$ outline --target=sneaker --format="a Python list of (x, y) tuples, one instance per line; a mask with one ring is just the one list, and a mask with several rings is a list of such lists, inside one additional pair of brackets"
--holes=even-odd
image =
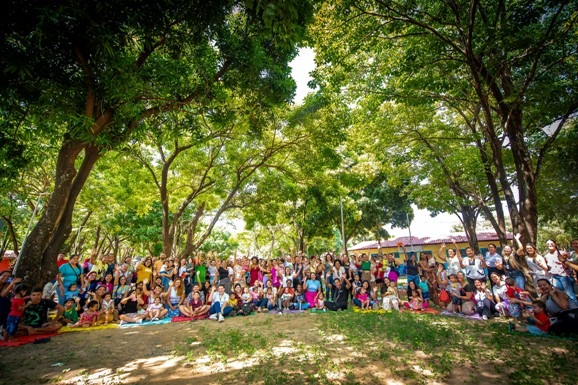
[[(121, 320), (119, 324), (121, 326), (125, 324), (126, 322), (123, 320)], [(68, 324), (69, 327), (71, 324)]]
[(143, 319), (141, 318), (140, 317), (137, 321), (137, 323), (142, 324), (143, 323)]
[(219, 314), (218, 317), (218, 322), (223, 322), (224, 320), (224, 316), (221, 314)]
[(488, 320), (488, 317), (485, 315), (483, 315), (482, 318), (482, 320)]
[(157, 317), (153, 317), (151, 320), (151, 322), (154, 321), (158, 321), (159, 319)]
[(217, 320), (218, 318), (218, 314), (216, 313), (211, 315), (210, 315), (209, 319), (213, 320)]

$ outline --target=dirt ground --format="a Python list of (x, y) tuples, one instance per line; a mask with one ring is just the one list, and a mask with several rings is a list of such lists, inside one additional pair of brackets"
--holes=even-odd
[[(490, 359), (480, 362), (474, 367), (468, 363), (452, 363), (451, 374), (442, 377), (433, 375), (421, 362), (439, 357), (416, 351), (409, 361), (403, 361), (403, 370), (391, 369), (401, 365), (398, 361), (392, 367), (392, 358), (381, 354), (369, 358), (359, 346), (351, 346), (343, 335), (336, 332), (320, 332), (318, 325), (319, 318), (331, 315), (303, 313), (286, 315), (258, 314), (252, 316), (231, 318), (222, 323), (207, 321), (185, 322), (151, 326), (66, 333), (53, 337), (49, 343), (1, 349), (0, 384), (105, 384), (109, 385), (132, 384), (255, 384), (335, 383), (344, 384), (375, 384), (398, 385), (409, 383), (448, 384), (493, 384), (514, 383), (507, 372), (497, 370)], [(396, 344), (383, 340), (387, 351), (396, 352)], [(578, 362), (572, 362), (574, 368)]]

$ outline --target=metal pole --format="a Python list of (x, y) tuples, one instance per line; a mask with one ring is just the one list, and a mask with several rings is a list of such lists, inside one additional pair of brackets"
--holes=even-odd
[(411, 232), (411, 228), (409, 219), (409, 215), (410, 214), (406, 213), (406, 217), (408, 224), (408, 228), (410, 240), (411, 250), (413, 253), (414, 249), (413, 242)]

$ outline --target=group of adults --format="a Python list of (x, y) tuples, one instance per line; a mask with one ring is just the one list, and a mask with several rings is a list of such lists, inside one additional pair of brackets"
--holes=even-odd
[[(239, 301), (246, 288), (259, 288), (259, 297), (255, 304), (265, 303), (270, 289), (281, 308), (283, 294), (290, 294), (295, 302), (297, 295), (304, 295), (302, 302), (312, 308), (318, 306), (319, 297), (327, 310), (344, 310), (350, 303), (359, 304), (354, 295), (362, 287), (373, 304), (379, 304), (382, 298), (398, 280), (400, 269), (393, 254), (379, 256), (334, 254), (330, 252), (315, 256), (282, 252), (281, 258), (267, 260), (236, 255), (226, 260), (220, 259), (216, 253), (199, 254), (187, 259), (170, 258), (163, 254), (134, 261), (128, 257), (117, 263), (113, 255), (93, 256), (81, 262), (78, 255), (58, 256), (59, 273), (54, 282), (31, 292), (29, 306), (23, 319), (23, 329), (32, 334), (57, 330), (63, 324), (47, 320), (47, 310), (56, 310), (56, 321), (62, 316), (64, 302), (73, 298), (82, 305), (90, 301), (98, 301), (103, 322), (140, 322), (155, 316), (210, 315), (219, 320), (230, 312), (230, 294)], [(547, 251), (542, 256), (533, 244), (522, 245), (519, 236), (515, 236), (517, 247), (505, 246), (499, 254), (495, 245), (489, 244), (486, 256), (478, 255), (468, 246), (464, 258), (454, 241), (454, 248), (441, 247), (437, 257), (423, 253), (418, 256), (400, 244), (405, 254), (408, 303), (420, 296), (418, 302), (426, 306), (432, 302), (453, 312), (459, 302), (459, 311), (467, 315), (477, 313), (488, 319), (496, 314), (517, 317), (532, 303), (525, 293), (543, 301), (549, 315), (558, 319), (552, 329), (561, 332), (575, 332), (577, 304), (574, 285), (578, 264), (578, 240), (572, 241), (572, 251), (559, 250), (555, 241), (549, 240), (546, 244)], [(7, 271), (0, 274), (0, 306), (0, 321), (4, 324), (10, 304), (11, 289), (20, 282)], [(113, 298), (114, 307), (105, 311), (106, 298)], [(162, 304), (162, 309), (153, 314), (149, 311), (157, 303)], [(518, 287), (513, 297), (511, 287)]]

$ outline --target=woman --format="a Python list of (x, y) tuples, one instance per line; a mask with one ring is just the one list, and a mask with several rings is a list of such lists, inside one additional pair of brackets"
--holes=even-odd
[(127, 281), (127, 277), (125, 276), (121, 276), (119, 277), (115, 277), (114, 286), (114, 288), (112, 292), (112, 296), (114, 300), (117, 307), (118, 307), (121, 301), (124, 297), (126, 293), (130, 291), (130, 286)]
[(447, 251), (447, 257), (444, 251), (446, 247), (445, 241), (441, 246), (438, 255), (440, 259), (447, 263), (447, 272), (448, 276), (453, 274), (457, 274), (462, 269), (461, 264), (462, 257), (459, 249), (454, 239), (451, 239), (452, 245), (453, 243), (455, 249), (449, 248)]
[(251, 258), (251, 263), (249, 267), (249, 286), (251, 287), (255, 286), (255, 282), (258, 280), (261, 269), (258, 258), (255, 256)]
[[(84, 282), (83, 273), (83, 269), (79, 262), (79, 256), (76, 254), (72, 254), (68, 262), (60, 266), (58, 276), (58, 283), (66, 292), (71, 284), (77, 284), (79, 288), (83, 286)], [(65, 298), (63, 294), (58, 296), (58, 301), (60, 305), (64, 305)]]
[(505, 275), (514, 279), (516, 283), (517, 287), (526, 290), (526, 275), (528, 275), (528, 270), (525, 259), (523, 255), (523, 248), (518, 238), (516, 238), (520, 250), (521, 248), (521, 253), (516, 252), (514, 253), (512, 248), (508, 245), (504, 247), (503, 252), (503, 262), (502, 266), (498, 266), (498, 268), (502, 267)]
[(546, 243), (548, 249), (548, 253), (544, 255), (547, 264), (555, 287), (560, 290), (564, 291), (571, 300), (576, 301), (576, 296), (574, 290), (574, 280), (573, 278), (574, 274), (572, 270), (564, 264), (568, 256), (562, 254), (559, 250), (555, 240), (548, 240)]
[[(518, 255), (523, 256), (529, 269), (529, 273), (532, 279), (533, 288), (537, 288), (537, 281), (540, 279), (549, 279), (548, 267), (545, 260), (537, 251), (536, 247), (532, 243), (527, 243), (524, 249), (518, 249)], [(528, 284), (526, 282), (526, 287)]]
[(152, 259), (151, 257), (147, 257), (137, 266), (136, 270), (137, 276), (137, 284), (145, 281), (150, 282), (152, 281), (153, 270), (152, 267)]
[(578, 302), (568, 297), (566, 293), (552, 286), (552, 284), (546, 279), (539, 279), (537, 282), (538, 288), (541, 294), (540, 300), (546, 304), (546, 310), (550, 317), (554, 317), (556, 318), (549, 330), (550, 333), (557, 335), (578, 334)]
[(126, 275), (128, 284), (135, 283), (136, 283), (136, 278), (135, 269), (132, 263), (132, 257), (130, 256), (126, 256), (123, 261), (123, 265), (121, 271), (124, 275)]
[[(376, 298), (375, 296), (377, 291), (373, 291), (370, 286), (371, 286), (369, 281), (366, 280), (362, 281), (362, 282), (360, 290), (364, 288), (367, 293), (370, 301), (370, 306), (373, 306), (373, 302), (374, 302)], [(360, 300), (356, 298), (353, 299), (353, 304), (358, 307), (362, 308), (362, 304)]]
[(506, 317), (510, 316), (510, 302), (508, 297), (506, 294), (506, 290), (507, 288), (505, 284), (502, 276), (496, 273), (492, 273), (490, 276), (490, 280), (492, 283), (492, 292), (495, 304), (496, 311), (500, 313), (502, 316)]
[(217, 272), (218, 278), (218, 282), (219, 284), (224, 286), (225, 288), (225, 293), (230, 294), (231, 290), (231, 278), (229, 270), (227, 266), (227, 262), (225, 261), (219, 261), (218, 264)]
[[(458, 297), (462, 302), (461, 308), (464, 315), (473, 315), (475, 311), (475, 305), (473, 299), (473, 287), (468, 282), (463, 272), (459, 271), (456, 275), (457, 276), (457, 280), (461, 287)], [(453, 312), (452, 304), (450, 303), (447, 309), (449, 312)]]
[(81, 298), (86, 298), (87, 293), (96, 291), (97, 288), (100, 283), (96, 278), (97, 277), (96, 272), (90, 272), (85, 276)]
[[(485, 279), (484, 281), (477, 279), (474, 282), (475, 288), (474, 297), (476, 301), (476, 313), (481, 316), (483, 320), (487, 320), (493, 317), (494, 313), (496, 313), (495, 305), (492, 299), (493, 296), (492, 292), (486, 287)], [(495, 271), (492, 273), (497, 274)]]
[(408, 281), (407, 293), (408, 301), (404, 303), (404, 307), (408, 309), (417, 310), (421, 310), (423, 307), (423, 299), (422, 292), (418, 285), (416, 285), (414, 281)]
[(397, 283), (399, 275), (400, 275), (398, 267), (394, 254), (390, 253), (387, 256), (387, 263), (390, 269), (388, 275), (389, 280)]
[(417, 262), (415, 254), (412, 251), (408, 256), (405, 245), (401, 244), (406, 260), (405, 259), (406, 266), (407, 282), (414, 282), (415, 285), (418, 286), (420, 281), (419, 276), (419, 272), (418, 268), (419, 266)]
[(106, 290), (106, 292), (112, 293), (114, 288), (114, 278), (112, 273), (106, 273), (100, 285), (104, 286)]
[(311, 308), (315, 308), (315, 298), (318, 292), (321, 292), (321, 283), (317, 278), (316, 273), (309, 273), (309, 279), (306, 278), (303, 285), (305, 289), (305, 299), (309, 304)]
[(487, 267), (483, 258), (481, 255), (475, 255), (473, 248), (469, 247), (465, 249), (467, 255), (462, 261), (462, 266), (466, 272), (466, 277), (469, 284), (471, 288), (474, 288), (474, 282), (477, 278), (481, 281), (486, 281), (485, 268)]
[(146, 313), (142, 312), (144, 308), (145, 303), (135, 290), (132, 290), (128, 292), (126, 297), (121, 300), (120, 305), (123, 309), (119, 317), (121, 321), (120, 324), (129, 323), (141, 323), (146, 316)]
[(183, 304), (185, 297), (185, 292), (182, 278), (176, 278), (169, 286), (169, 288), (164, 296), (168, 299), (166, 306), (170, 317), (175, 317), (180, 315), (179, 310), (180, 306)]
[(498, 268), (501, 266), (503, 267), (503, 260), (501, 255), (497, 252), (497, 248), (495, 244), (489, 242), (488, 246), (488, 250), (485, 255), (484, 262), (487, 268), (488, 274), (495, 273), (493, 272), (503, 275), (504, 273), (503, 269)]

